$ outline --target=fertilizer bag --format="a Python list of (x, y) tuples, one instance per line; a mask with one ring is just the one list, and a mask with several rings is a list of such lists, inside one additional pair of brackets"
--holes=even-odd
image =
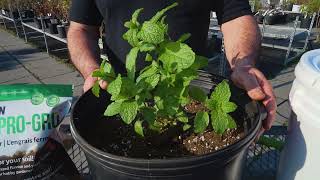
[(60, 180), (69, 179), (79, 179), (78, 171), (62, 145), (56, 129), (69, 111), (71, 106), (72, 96), (72, 85), (0, 85), (0, 180), (23, 180), (54, 179)]

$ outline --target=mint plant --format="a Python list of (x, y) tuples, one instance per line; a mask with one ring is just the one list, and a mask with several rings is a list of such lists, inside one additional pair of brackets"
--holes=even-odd
[[(172, 127), (181, 126), (185, 131), (191, 128), (193, 121), (194, 133), (203, 133), (209, 126), (210, 120), (213, 129), (220, 134), (224, 133), (227, 128), (236, 128), (236, 123), (228, 113), (235, 111), (237, 107), (234, 103), (229, 102), (231, 94), (228, 83), (225, 81), (218, 85), (209, 99), (202, 89), (196, 87), (190, 86), (191, 81), (198, 77), (198, 70), (207, 66), (208, 59), (204, 57), (196, 55), (192, 49), (185, 42), (190, 36), (190, 34), (183, 34), (179, 39), (175, 41), (170, 38), (168, 34), (168, 24), (165, 23), (165, 13), (179, 4), (175, 3), (156, 13), (150, 20), (141, 23), (137, 20), (143, 9), (139, 9), (134, 12), (130, 21), (125, 22), (124, 26), (129, 30), (122, 36), (132, 47), (126, 58), (126, 65), (127, 75), (116, 74), (107, 60), (103, 60), (100, 68), (93, 73), (93, 77), (97, 77), (109, 83), (107, 91), (111, 96), (112, 103), (108, 106), (104, 114), (106, 116), (112, 116), (119, 115), (125, 124), (132, 124), (137, 134), (144, 136), (147, 129), (161, 133)], [(205, 110), (197, 113), (194, 119), (190, 119), (183, 108), (194, 100), (200, 102), (205, 106)], [(142, 53), (150, 64), (139, 72), (136, 71), (136, 61), (139, 53)], [(92, 89), (93, 94), (99, 97), (100, 91), (98, 80)]]

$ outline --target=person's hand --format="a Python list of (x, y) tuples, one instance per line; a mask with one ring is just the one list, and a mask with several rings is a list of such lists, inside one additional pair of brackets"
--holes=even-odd
[(258, 135), (258, 139), (260, 137), (265, 130), (269, 130), (271, 127), (275, 119), (276, 109), (277, 109), (275, 96), (273, 92), (272, 86), (262, 73), (257, 69), (253, 67), (248, 65), (249, 66), (245, 66), (235, 67), (231, 76), (232, 81), (236, 84), (235, 85), (241, 88), (246, 90), (250, 98), (254, 99), (252, 100), (262, 101), (267, 111), (267, 119), (264, 120), (263, 123), (262, 127)]
[[(94, 84), (98, 79), (99, 78), (93, 77), (91, 76), (93, 75), (89, 75), (85, 80), (83, 87), (83, 91), (86, 92), (91, 88), (92, 88)], [(102, 89), (106, 89), (108, 84), (106, 81), (100, 80), (99, 81), (100, 86)]]

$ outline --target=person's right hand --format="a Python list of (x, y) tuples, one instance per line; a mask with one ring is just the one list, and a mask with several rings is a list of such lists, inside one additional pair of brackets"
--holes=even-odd
[[(89, 75), (85, 80), (83, 87), (83, 91), (86, 92), (93, 87), (94, 83), (99, 79), (95, 77), (92, 77), (92, 75)], [(102, 89), (106, 89), (108, 84), (106, 81), (100, 80), (99, 81), (100, 86)]]

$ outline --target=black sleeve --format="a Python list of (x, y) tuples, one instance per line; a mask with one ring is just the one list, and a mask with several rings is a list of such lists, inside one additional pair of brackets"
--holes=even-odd
[(75, 22), (87, 25), (96, 26), (100, 26), (103, 18), (100, 13), (96, 5), (95, 0), (72, 0), (72, 3), (70, 11), (70, 20)]
[(214, 3), (213, 10), (214, 11), (216, 12), (219, 24), (222, 24), (229, 21), (242, 16), (247, 15), (252, 15), (251, 8), (248, 0), (213, 0), (217, 3)]

